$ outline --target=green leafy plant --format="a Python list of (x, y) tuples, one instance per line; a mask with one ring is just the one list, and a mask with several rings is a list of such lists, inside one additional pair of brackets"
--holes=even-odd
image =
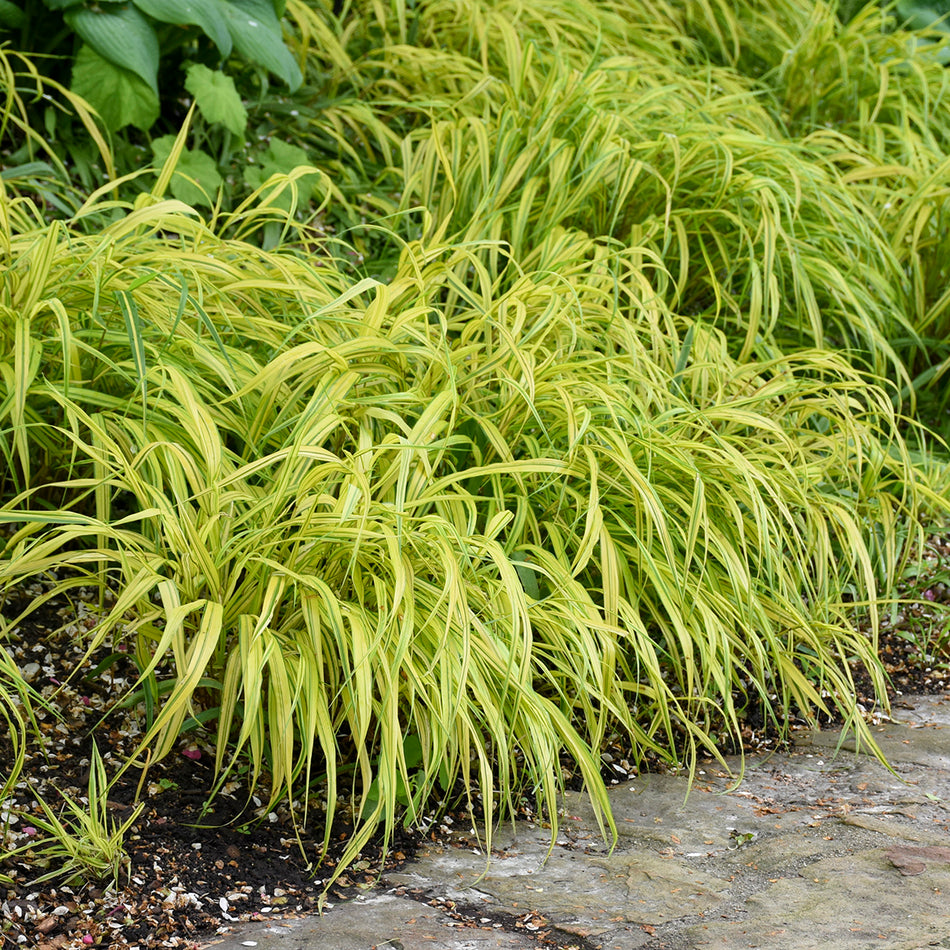
[[(282, 37), (283, 3), (266, 0), (216, 0), (200, 3), (165, 0), (88, 4), (80, 0), (25, 0), (21, 7), (7, 2), (0, 26), (15, 43), (24, 62), (49, 85), (68, 90), (71, 109), (57, 109), (42, 96), (27, 100), (23, 110), (26, 128), (44, 127), (43, 147), (65, 158), (71, 174), (81, 179), (89, 190), (115, 178), (115, 162), (125, 185), (134, 188), (135, 174), (150, 157), (164, 163), (192, 97), (198, 111), (195, 143), (179, 155), (171, 193), (193, 205), (239, 204), (261, 181), (245, 182), (243, 169), (253, 163), (258, 139), (247, 140), (248, 114), (245, 97), (261, 98), (268, 85), (267, 74), (276, 75), (291, 91), (300, 86), (303, 75)], [(14, 161), (29, 165), (36, 157), (39, 136), (32, 133), (16, 146)], [(112, 144), (104, 170), (91, 144), (104, 152), (103, 136), (88, 113), (89, 107), (111, 136)], [(284, 174), (293, 170), (285, 156), (276, 163)], [(141, 133), (156, 136), (143, 147)], [(306, 164), (306, 155), (293, 154), (300, 164)], [(308, 196), (302, 191), (301, 206)]]
[[(950, 45), (947, 40), (950, 35), (950, 4), (943, 0), (897, 0), (896, 11), (906, 28), (920, 31), (925, 37), (920, 41), (926, 50), (932, 53), (939, 62), (944, 65), (950, 64)], [(933, 49), (934, 43), (939, 43), (938, 49)]]
[[(622, 730), (637, 751), (688, 764), (739, 730), (742, 710), (755, 704), (781, 729), (788, 710), (840, 713), (865, 742), (871, 738), (854, 707), (849, 659), (861, 661), (882, 689), (873, 643), (848, 620), (855, 594), (871, 613), (931, 488), (906, 451), (889, 398), (837, 354), (814, 350), (739, 364), (721, 331), (678, 316), (655, 295), (645, 307), (639, 265), (648, 251), (556, 228), (515, 262), (489, 241), (408, 242), (389, 281), (353, 280), (329, 257), (316, 264), (287, 246), (270, 253), (214, 231), (180, 202), (158, 198), (174, 167), (170, 156), (152, 197), (94, 235), (52, 224), (6, 234), (14, 265), (4, 290), (11, 302), (56, 299), (56, 308), (29, 306), (7, 343), (10, 364), (34, 368), (11, 393), (5, 426), (23, 489), (0, 508), (0, 521), (16, 525), (0, 556), (0, 586), (20, 585), (41, 570), (57, 570), (60, 588), (113, 585), (117, 599), (88, 640), (90, 651), (120, 632), (135, 649), (144, 691), (158, 666), (168, 670), (145, 741), (157, 758), (172, 750), (190, 721), (208, 711), (217, 730), (216, 767), (222, 780), (245, 760), (252, 791), (266, 773), (271, 798), (297, 795), (324, 774), (327, 835), (344, 775), (360, 825), (349, 855), (455, 783), (482, 796), (487, 828), (531, 791), (555, 818), (562, 752), (575, 761), (608, 832), (611, 820), (596, 753), (606, 734)], [(250, 212), (214, 221), (225, 232)], [(92, 266), (108, 246), (111, 269)]]
[[(241, 148), (232, 150), (233, 134), (230, 128), (216, 129), (200, 117), (216, 114), (213, 103), (221, 98), (219, 84), (209, 84), (209, 98), (195, 98), (199, 113), (193, 124), (187, 121), (185, 127), (192, 131), (193, 148), (175, 147), (183, 131), (153, 139), (151, 146), (156, 165), (165, 166), (174, 153), (169, 190), (178, 199), (194, 207), (212, 207), (218, 204), (218, 191), (226, 184), (218, 170), (234, 162), (238, 150), (246, 158), (254, 157), (255, 163), (244, 167), (241, 174), (243, 186), (257, 193), (276, 176), (283, 179), (301, 169), (310, 167), (307, 153), (303, 149), (275, 138), (252, 152), (243, 149), (243, 140), (239, 140)], [(271, 206), (292, 216), (308, 207), (314, 190), (322, 176), (315, 170), (294, 175), (293, 188), (272, 189)], [(229, 122), (237, 115), (233, 113), (222, 117)], [(204, 67), (197, 66), (188, 72), (190, 76)], [(216, 161), (210, 153), (218, 156)]]
[(5, 0), (0, 17), (0, 26), (13, 33), (20, 51), (62, 58), (71, 69), (71, 90), (94, 106), (109, 129), (114, 131), (131, 124), (145, 131), (157, 121), (164, 101), (166, 108), (176, 100), (179, 80), (175, 81), (169, 65), (191, 57), (224, 63), (233, 54), (270, 72), (294, 89), (301, 84), (300, 70), (283, 41), (280, 20), (284, 4), (278, 0), (203, 0), (200, 4), (182, 0), (136, 0), (90, 4), (80, 0), (23, 0), (21, 5)]

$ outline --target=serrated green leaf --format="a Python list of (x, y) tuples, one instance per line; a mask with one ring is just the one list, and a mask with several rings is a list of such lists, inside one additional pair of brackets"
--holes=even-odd
[(0, 29), (5, 28), (15, 28), (22, 25), (25, 16), (23, 10), (7, 0), (0, 0)]
[(302, 74), (295, 60), (283, 41), (281, 25), (270, 0), (233, 0), (226, 6), (229, 28), (235, 49), (242, 57), (265, 68), (280, 78), (293, 92), (302, 84)]
[[(185, 150), (181, 153), (170, 182), (170, 190), (177, 199), (193, 207), (200, 205), (208, 207), (213, 206), (215, 196), (223, 181), (212, 158), (201, 150)], [(151, 144), (157, 165), (164, 165), (174, 146), (176, 136), (168, 135), (154, 140)]]
[(230, 54), (232, 47), (231, 35), (228, 26), (227, 14), (223, 0), (157, 0), (133, 0), (133, 4), (146, 14), (161, 22), (176, 24), (189, 24), (199, 26), (202, 30), (216, 45), (223, 58)]
[(243, 136), (247, 126), (247, 113), (232, 78), (220, 71), (214, 71), (201, 64), (192, 64), (186, 71), (185, 89), (192, 94), (199, 109), (206, 120), (210, 123), (220, 123), (235, 135)]
[(129, 5), (108, 4), (102, 7), (71, 10), (65, 14), (66, 21), (75, 32), (104, 59), (133, 73), (147, 83), (154, 93), (158, 94), (157, 76), (159, 60), (159, 42), (154, 30), (144, 15), (137, 9)]
[(157, 119), (160, 111), (158, 97), (148, 84), (133, 73), (118, 66), (101, 56), (90, 46), (84, 44), (80, 49), (73, 64), (71, 91), (80, 96), (95, 108), (109, 129), (115, 131), (130, 124), (146, 132)]

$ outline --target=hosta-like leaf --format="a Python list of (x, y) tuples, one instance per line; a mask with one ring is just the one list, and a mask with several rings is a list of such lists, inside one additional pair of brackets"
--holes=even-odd
[(118, 66), (101, 56), (90, 46), (84, 44), (74, 60), (71, 90), (86, 100), (97, 110), (108, 128), (113, 131), (132, 125), (144, 131), (151, 127), (159, 116), (159, 100), (153, 89), (135, 74)]
[(197, 25), (214, 42), (223, 58), (230, 54), (232, 46), (224, 0), (166, 0), (133, 0), (136, 7), (155, 19), (165, 23)]
[(24, 18), (23, 10), (8, 0), (0, 0), (0, 29), (5, 28), (15, 28), (22, 25)]
[(302, 75), (295, 60), (283, 41), (281, 25), (270, 0), (232, 0), (226, 7), (229, 27), (235, 48), (243, 57), (266, 68), (277, 76), (293, 90), (297, 89), (302, 82)]
[(212, 123), (219, 123), (236, 135), (243, 136), (247, 122), (247, 112), (237, 91), (233, 78), (220, 71), (214, 71), (201, 64), (194, 64), (187, 69), (185, 88), (192, 94), (199, 109), (206, 120)]
[(65, 15), (66, 21), (87, 44), (106, 60), (135, 74), (148, 84), (154, 93), (158, 93), (157, 76), (159, 57), (159, 42), (154, 30), (144, 15), (137, 9), (128, 5), (109, 4), (101, 7), (70, 10)]
[(921, 3), (916, 0), (898, 0), (897, 11), (907, 27), (914, 29), (936, 29), (946, 32), (950, 32), (950, 4), (944, 0), (925, 0)]
[[(223, 183), (213, 159), (201, 150), (185, 150), (181, 154), (170, 182), (171, 193), (181, 201), (192, 206), (212, 206), (218, 189)], [(175, 143), (175, 136), (167, 135), (154, 140), (151, 144), (157, 165), (164, 165)]]

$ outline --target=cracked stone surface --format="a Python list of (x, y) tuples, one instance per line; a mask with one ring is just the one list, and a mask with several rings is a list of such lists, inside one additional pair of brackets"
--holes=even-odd
[[(764, 950), (921, 950), (950, 944), (950, 698), (905, 696), (893, 719), (872, 727), (891, 770), (833, 731), (815, 732), (788, 754), (746, 758), (741, 784), (728, 772), (706, 768), (686, 798), (687, 778), (675, 775), (645, 775), (609, 790), (619, 840), (612, 850), (604, 843), (587, 800), (577, 793), (565, 795), (553, 848), (549, 830), (523, 821), (498, 831), (486, 856), (468, 835), (426, 847), (398, 873), (388, 874), (365, 899), (335, 906), (322, 917), (249, 926), (218, 941), (219, 950), (250, 946), (291, 950), (515, 950), (542, 945), (583, 950), (737, 950), (748, 947)], [(736, 758), (727, 762), (734, 773), (743, 766)]]

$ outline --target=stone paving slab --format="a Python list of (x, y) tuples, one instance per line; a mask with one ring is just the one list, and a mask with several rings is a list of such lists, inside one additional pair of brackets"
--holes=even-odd
[(761, 950), (853, 950), (860, 947), (885, 947), (889, 950), (915, 950), (923, 946), (939, 946), (942, 939), (950, 937), (950, 863), (917, 877), (900, 877), (886, 857), (883, 848), (821, 860), (805, 867), (796, 878), (784, 877), (746, 900), (743, 919), (705, 922), (687, 928), (688, 946), (710, 950), (735, 950), (752, 946)]
[(239, 932), (216, 944), (217, 950), (254, 948), (261, 950), (363, 950), (439, 950), (527, 950), (538, 945), (526, 934), (511, 933), (491, 925), (463, 925), (443, 911), (413, 900), (383, 892), (349, 902), (325, 912), (323, 916), (298, 920), (277, 920), (245, 927)]
[(466, 828), (449, 841), (427, 846), (398, 873), (389, 874), (362, 900), (336, 905), (321, 918), (249, 926), (222, 939), (217, 950), (236, 950), (252, 941), (265, 950), (415, 950), (422, 947), (452, 950), (515, 950), (539, 946), (539, 935), (555, 946), (583, 950), (813, 950), (921, 950), (926, 947), (950, 947), (950, 787), (950, 701), (945, 697), (905, 697), (892, 719), (872, 727), (892, 767), (859, 753), (835, 731), (815, 732), (788, 754), (727, 760), (734, 774), (745, 767), (740, 785), (728, 771), (706, 768), (686, 798), (687, 779), (677, 775), (644, 775), (609, 790), (620, 839), (612, 851), (603, 843), (587, 799), (576, 792), (564, 795), (558, 834), (552, 848), (549, 830), (524, 822), (498, 831), (486, 856)]

